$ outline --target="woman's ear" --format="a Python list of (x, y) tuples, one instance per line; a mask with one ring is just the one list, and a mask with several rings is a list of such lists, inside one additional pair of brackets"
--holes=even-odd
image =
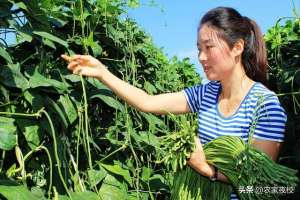
[(238, 56), (242, 55), (242, 54), (244, 50), (244, 40), (240, 39), (234, 44), (232, 51), (234, 55), (234, 56)]

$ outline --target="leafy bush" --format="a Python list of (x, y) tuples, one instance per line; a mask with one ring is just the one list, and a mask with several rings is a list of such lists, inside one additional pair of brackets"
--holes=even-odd
[[(270, 65), (269, 74), (269, 85), (279, 96), (280, 100), (288, 115), (288, 120), (286, 130), (286, 136), (284, 145), (280, 155), (279, 162), (295, 169), (300, 170), (300, 102), (300, 59), (300, 20), (297, 16), (296, 18), (283, 18), (278, 20), (274, 27), (270, 28), (265, 36), (266, 43), (268, 51), (269, 65)], [(297, 190), (293, 196), (290, 196), (290, 199), (299, 199), (300, 195), (299, 184)]]
[(42, 199), (47, 196), (62, 199), (95, 199), (99, 196), (104, 199), (148, 199), (167, 198), (172, 177), (172, 172), (165, 170), (162, 166), (155, 163), (159, 143), (158, 136), (177, 128), (176, 124), (166, 116), (157, 116), (137, 111), (118, 99), (105, 85), (91, 78), (83, 79), (68, 72), (65, 63), (59, 58), (62, 53), (79, 53), (93, 55), (106, 64), (114, 74), (136, 86), (144, 89), (151, 94), (174, 91), (179, 91), (200, 81), (188, 59), (180, 61), (176, 57), (169, 60), (162, 51), (154, 46), (149, 36), (133, 21), (126, 17), (127, 6), (136, 6), (137, 1), (108, 1), (104, 0), (90, 1), (65, 1), (33, 0), (25, 3), (21, 1), (1, 1), (0, 30), (2, 34), (16, 33), (16, 44), (8, 46), (3, 40), (0, 49), (0, 145), (2, 157), (0, 165), (1, 177), (0, 193), (7, 199), (16, 199), (21, 191), (25, 199)]

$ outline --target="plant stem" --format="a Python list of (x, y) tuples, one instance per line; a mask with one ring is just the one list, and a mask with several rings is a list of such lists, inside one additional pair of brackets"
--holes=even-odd
[(46, 153), (48, 157), (49, 161), (50, 169), (50, 171), (49, 180), (50, 178), (49, 183), (48, 194), (48, 198), (50, 198), (52, 183), (53, 166), (51, 156), (48, 150), (45, 146), (40, 146), (40, 148), (44, 150)]
[(40, 117), (41, 110), (36, 113), (32, 114), (18, 113), (4, 112), (0, 112), (0, 115), (8, 115), (15, 116), (19, 117), (17, 116), (22, 117), (38, 117), (36, 118)]
[(88, 160), (90, 169), (93, 169), (92, 163), (90, 149), (89, 138), (89, 134), (88, 117), (88, 109), (87, 98), (86, 91), (84, 83), (84, 79), (83, 79), (82, 75), (80, 75), (82, 86), (83, 91), (84, 105), (85, 121), (85, 133), (87, 146)]
[(127, 144), (123, 144), (123, 145), (114, 151), (112, 152), (108, 155), (100, 160), (100, 162), (102, 162), (106, 159), (110, 157), (116, 153), (126, 148), (127, 146)]
[[(50, 171), (49, 180), (49, 186), (47, 194), (48, 192), (48, 199), (50, 198), (51, 194), (52, 183), (53, 181), (52, 182), (53, 174), (52, 176), (53, 172), (53, 166), (51, 156), (48, 149), (44, 146), (42, 145), (38, 147), (33, 151), (31, 151), (24, 156), (24, 164), (29, 157), (31, 155), (35, 152), (42, 150), (44, 150), (46, 152), (49, 162)], [(25, 164), (24, 167), (25, 169)]]
[(61, 165), (60, 160), (58, 155), (57, 144), (56, 138), (55, 131), (52, 121), (48, 113), (44, 110), (40, 111), (43, 113), (44, 113), (48, 121), (50, 126), (53, 139), (53, 143), (54, 153), (57, 164), (57, 165), (59, 176), (64, 187), (69, 197), (72, 199), (72, 198), (69, 191), (65, 181), (62, 175), (61, 169)]

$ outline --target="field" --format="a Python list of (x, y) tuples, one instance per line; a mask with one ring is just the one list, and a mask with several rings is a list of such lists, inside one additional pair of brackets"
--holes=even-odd
[[(160, 137), (179, 129), (178, 123), (196, 119), (196, 115), (172, 116), (160, 116), (141, 112), (129, 106), (113, 94), (109, 88), (93, 78), (84, 78), (70, 73), (60, 55), (64, 53), (71, 54), (77, 53), (93, 55), (106, 65), (114, 74), (151, 94), (180, 91), (184, 88), (200, 83), (201, 79), (195, 72), (193, 65), (189, 63), (189, 59), (168, 58), (161, 49), (155, 47), (150, 37), (133, 20), (126, 17), (126, 10), (130, 7), (137, 7), (137, 1), (114, 0), (110, 1), (105, 0), (89, 1), (32, 0), (25, 3), (16, 0), (0, 1), (0, 35), (16, 34), (16, 44), (9, 45), (3, 36), (0, 41), (0, 199), (16, 200), (55, 199), (84, 199), (125, 200), (169, 199), (174, 174), (172, 170), (156, 162), (160, 153)], [(268, 76), (269, 85), (277, 94), (288, 115), (288, 122), (286, 130), (286, 140), (280, 155), (279, 163), (300, 171), (300, 18), (295, 12), (295, 17), (280, 19), (265, 34), (270, 68)], [(286, 199), (300, 199), (299, 186), (294, 193), (282, 198)]]

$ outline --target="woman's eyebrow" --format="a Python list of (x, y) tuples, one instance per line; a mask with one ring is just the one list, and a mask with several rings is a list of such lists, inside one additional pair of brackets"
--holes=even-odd
[(201, 43), (205, 43), (214, 42), (210, 39), (207, 39), (205, 40), (201, 40), (199, 44), (199, 42), (197, 42), (197, 45), (199, 48), (200, 44)]

